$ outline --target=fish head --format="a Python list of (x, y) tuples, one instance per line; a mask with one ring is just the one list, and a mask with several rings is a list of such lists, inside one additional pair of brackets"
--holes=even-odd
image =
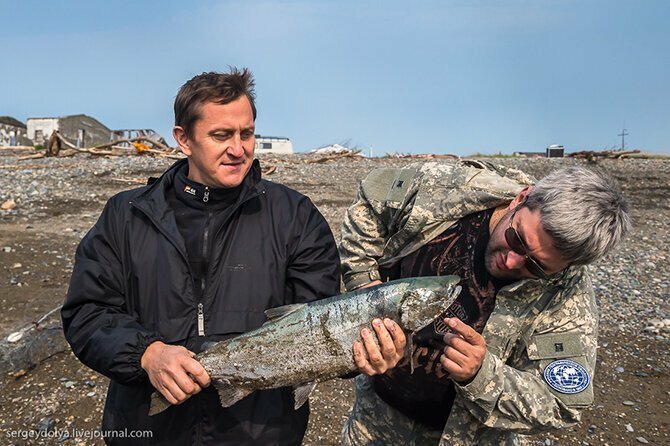
[(459, 287), (460, 277), (451, 275), (453, 276), (446, 276), (422, 277), (415, 278), (413, 283), (408, 287), (400, 303), (400, 323), (403, 329), (408, 332), (415, 332), (429, 324), (455, 301), (461, 290), (461, 285)]

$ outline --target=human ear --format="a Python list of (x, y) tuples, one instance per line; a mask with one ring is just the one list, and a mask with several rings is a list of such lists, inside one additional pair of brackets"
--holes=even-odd
[(532, 188), (533, 187), (529, 185), (529, 186), (524, 187), (515, 197), (509, 205), (508, 207), (509, 209), (513, 209), (515, 208), (525, 201), (526, 198), (530, 192)]
[(192, 152), (190, 148), (189, 139), (187, 134), (183, 127), (179, 126), (175, 126), (173, 129), (173, 136), (181, 150), (186, 156), (191, 156)]

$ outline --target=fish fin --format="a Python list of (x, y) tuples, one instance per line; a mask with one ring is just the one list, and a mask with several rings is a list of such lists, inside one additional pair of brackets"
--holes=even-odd
[(294, 405), (295, 410), (299, 409), (308, 399), (309, 396), (316, 386), (318, 384), (315, 382), (310, 382), (303, 385), (294, 388), (294, 393), (295, 407)]
[(151, 396), (149, 414), (151, 416), (155, 415), (162, 412), (172, 405), (167, 401), (163, 395), (156, 391)]
[(301, 309), (308, 305), (304, 303), (298, 304), (291, 304), (274, 308), (269, 309), (264, 312), (267, 318), (267, 322), (276, 320), (292, 313)]
[(221, 380), (214, 381), (214, 385), (219, 395), (220, 403), (222, 407), (229, 407), (233, 405), (247, 396), (252, 393), (252, 390), (245, 388), (245, 387), (233, 386)]

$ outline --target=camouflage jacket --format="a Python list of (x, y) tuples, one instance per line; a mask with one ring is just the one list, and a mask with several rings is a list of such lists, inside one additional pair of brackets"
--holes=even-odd
[[(442, 435), (441, 445), (527, 444), (526, 435), (563, 427), (579, 422), (581, 410), (593, 402), (592, 383), (581, 392), (570, 394), (557, 392), (548, 385), (542, 375), (546, 367), (557, 360), (568, 359), (582, 365), (591, 378), (595, 369), (598, 316), (592, 286), (585, 267), (575, 267), (547, 280), (522, 280), (502, 288), (497, 294), (495, 308), (483, 332), (488, 350), (481, 368), (474, 380), (465, 386), (456, 385), (458, 395)], [(361, 182), (356, 201), (348, 210), (343, 224), (340, 250), (345, 286), (350, 290), (379, 278), (378, 267), (388, 265), (419, 248), (464, 216), (510, 202), (524, 186), (532, 183), (532, 179), (521, 171), (473, 161), (461, 161), (449, 163), (427, 163), (400, 169), (377, 169)]]

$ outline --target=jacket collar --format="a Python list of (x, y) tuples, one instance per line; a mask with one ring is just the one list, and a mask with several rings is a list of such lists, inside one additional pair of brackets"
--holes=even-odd
[[(173, 209), (169, 205), (169, 194), (175, 193), (174, 184), (175, 176), (179, 170), (188, 164), (188, 159), (183, 159), (177, 161), (171, 166), (152, 184), (134, 200), (134, 205), (141, 210), (163, 229), (180, 240)], [(240, 193), (234, 205), (235, 206), (262, 193), (265, 189), (261, 179), (261, 170), (259, 161), (254, 159), (252, 166), (242, 182)]]

